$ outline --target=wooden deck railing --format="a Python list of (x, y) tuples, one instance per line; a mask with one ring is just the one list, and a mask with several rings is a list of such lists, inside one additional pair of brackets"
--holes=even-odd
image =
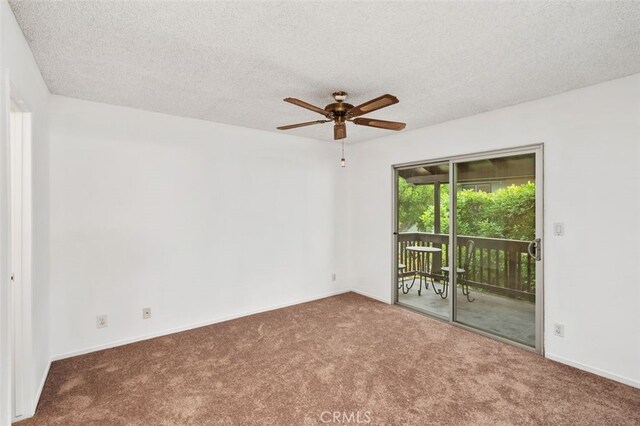
[[(459, 267), (464, 259), (465, 246), (469, 240), (473, 240), (475, 244), (475, 259), (471, 262), (471, 266), (466, 278), (469, 285), (485, 291), (533, 301), (535, 300), (535, 260), (527, 253), (528, 241), (511, 240), (490, 238), (459, 236), (457, 242), (458, 258)], [(433, 253), (431, 273), (437, 277), (442, 277), (441, 267), (448, 265), (449, 253), (449, 236), (445, 234), (438, 234), (419, 232), (398, 234), (399, 263), (406, 265), (406, 269), (402, 272), (400, 276), (411, 276), (418, 268), (415, 256), (405, 249), (409, 246), (417, 246), (431, 245), (442, 249), (442, 253)]]

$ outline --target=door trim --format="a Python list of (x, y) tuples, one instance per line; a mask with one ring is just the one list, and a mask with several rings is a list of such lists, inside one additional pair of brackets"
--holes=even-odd
[[(32, 253), (32, 115), (15, 87), (9, 82), (8, 112), (9, 184), (9, 269), (8, 274), (16, 277), (14, 282), (9, 278), (11, 307), (10, 333), (11, 345), (11, 373), (12, 378), (11, 399), (11, 417), (14, 422), (32, 416), (36, 404), (30, 399), (32, 376), (31, 315)], [(17, 244), (14, 240), (16, 235), (20, 240)]]

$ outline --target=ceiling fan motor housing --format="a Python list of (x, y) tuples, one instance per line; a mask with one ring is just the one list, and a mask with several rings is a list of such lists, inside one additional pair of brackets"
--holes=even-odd
[(332, 113), (334, 117), (338, 118), (339, 117), (341, 118), (345, 116), (349, 110), (353, 108), (353, 105), (343, 102), (338, 102), (327, 105), (324, 109)]
[(340, 123), (344, 122), (344, 118), (347, 113), (354, 106), (344, 102), (348, 96), (347, 92), (342, 91), (338, 91), (331, 94), (336, 102), (325, 106), (325, 110), (332, 113), (335, 123)]

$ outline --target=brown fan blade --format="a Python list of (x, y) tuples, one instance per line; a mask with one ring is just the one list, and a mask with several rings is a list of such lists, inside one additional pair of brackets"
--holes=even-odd
[(352, 120), (353, 124), (392, 130), (398, 131), (403, 129), (406, 127), (406, 123), (397, 122), (381, 120), (369, 118), (361, 117), (363, 118), (357, 118)]
[(351, 109), (347, 112), (347, 116), (351, 118), (360, 116), (385, 107), (398, 103), (398, 99), (394, 96), (389, 94), (386, 94), (379, 97), (366, 102)]
[(287, 130), (295, 128), (307, 126), (324, 123), (332, 121), (333, 120), (315, 120), (317, 121), (313, 121), (295, 124), (282, 126), (277, 127), (278, 130)]
[(346, 138), (346, 127), (345, 123), (341, 123), (339, 124), (335, 124), (334, 127), (334, 140), (338, 140)]
[(301, 107), (318, 113), (323, 115), (328, 118), (331, 114), (331, 112), (325, 110), (298, 99), (294, 98), (285, 98), (284, 101)]

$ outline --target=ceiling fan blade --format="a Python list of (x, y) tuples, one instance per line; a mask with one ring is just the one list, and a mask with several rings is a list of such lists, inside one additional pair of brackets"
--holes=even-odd
[(355, 118), (352, 122), (357, 125), (360, 125), (385, 129), (393, 130), (397, 131), (402, 130), (406, 127), (406, 123), (382, 120), (375, 119), (362, 117), (363, 118)]
[(346, 127), (345, 123), (341, 123), (339, 124), (335, 124), (334, 127), (334, 140), (346, 139)]
[(328, 118), (331, 114), (331, 112), (325, 110), (298, 99), (294, 98), (285, 98), (284, 101), (301, 107), (318, 113), (323, 115)]
[(277, 127), (278, 130), (287, 130), (295, 128), (308, 126), (318, 124), (324, 123), (332, 121), (333, 120), (317, 120), (315, 121), (305, 122), (296, 124), (281, 126)]
[(389, 94), (386, 94), (366, 102), (351, 109), (347, 112), (347, 116), (351, 118), (360, 116), (385, 107), (398, 103), (398, 99), (394, 96)]

